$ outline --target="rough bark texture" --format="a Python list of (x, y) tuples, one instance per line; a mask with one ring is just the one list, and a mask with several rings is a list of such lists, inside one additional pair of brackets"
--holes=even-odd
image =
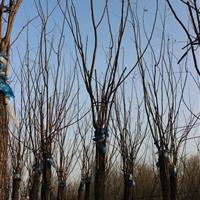
[(3, 198), (2, 200), (4, 200), (5, 190), (6, 192), (7, 184), (7, 156), (8, 138), (8, 122), (6, 108), (7, 110), (6, 106), (4, 96), (0, 91), (0, 197)]
[(21, 179), (19, 178), (13, 178), (13, 184), (12, 188), (13, 186), (12, 191), (12, 200), (19, 200), (20, 185)]
[(29, 196), (30, 198), (30, 200), (39, 200), (40, 194), (39, 196), (40, 184), (40, 178), (41, 174), (39, 172), (35, 172), (34, 176), (33, 177), (33, 181)]

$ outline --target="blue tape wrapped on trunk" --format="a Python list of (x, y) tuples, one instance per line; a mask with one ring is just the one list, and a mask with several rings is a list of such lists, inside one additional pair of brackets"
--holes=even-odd
[(6, 72), (5, 74), (6, 67), (4, 63), (0, 61), (0, 91), (8, 98), (14, 98), (14, 94), (11, 88), (7, 82), (6, 81)]

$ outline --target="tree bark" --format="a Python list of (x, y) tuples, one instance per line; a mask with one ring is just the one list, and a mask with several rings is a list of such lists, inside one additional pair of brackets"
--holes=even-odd
[(82, 180), (81, 180), (78, 191), (78, 200), (84, 200), (85, 184), (86, 183)]
[(90, 185), (91, 181), (90, 180), (86, 180), (85, 183), (85, 200), (90, 200)]
[(133, 181), (129, 179), (129, 175), (128, 174), (124, 174), (124, 200), (133, 200), (134, 191), (134, 187), (133, 182), (130, 181)]
[(42, 178), (42, 187), (41, 196), (42, 200), (50, 200), (51, 196), (51, 164), (49, 160), (50, 159), (49, 157), (45, 155), (43, 158), (43, 163)]
[(37, 172), (35, 172), (33, 176), (33, 181), (31, 189), (29, 194), (30, 200), (39, 200), (40, 196), (39, 194), (40, 186), (40, 179), (41, 173)]
[(7, 186), (7, 162), (8, 154), (7, 156), (8, 140), (8, 123), (7, 114), (7, 110), (5, 102), (5, 97), (1, 91), (0, 92), (0, 197), (3, 198), (2, 200), (4, 200), (4, 197)]
[(169, 162), (166, 157), (162, 152), (159, 156), (159, 161), (158, 159), (160, 174), (160, 180), (161, 184), (162, 198), (164, 200), (170, 200), (170, 186), (169, 169)]
[(95, 200), (105, 200), (105, 163), (105, 153), (100, 152), (101, 145), (106, 145), (106, 139), (103, 141), (99, 142), (98, 139), (99, 138), (102, 136), (101, 129), (97, 129), (95, 132), (95, 138), (97, 138), (96, 147), (96, 165), (95, 182)]
[(12, 200), (19, 200), (19, 195), (20, 185), (21, 179), (19, 178), (15, 178), (14, 176), (13, 181), (12, 196)]
[(59, 181), (58, 186), (58, 193), (57, 200), (66, 200), (67, 198), (67, 196), (66, 191), (67, 193), (66, 188), (66, 181)]
[(80, 191), (79, 189), (78, 194), (78, 200), (84, 200), (84, 191)]
[(177, 176), (174, 166), (171, 166), (170, 169), (170, 182), (171, 196), (171, 200), (176, 200), (177, 198)]
[(99, 168), (96, 169), (95, 184), (95, 200), (105, 200), (105, 155), (97, 155), (98, 158), (97, 158), (99, 162)]

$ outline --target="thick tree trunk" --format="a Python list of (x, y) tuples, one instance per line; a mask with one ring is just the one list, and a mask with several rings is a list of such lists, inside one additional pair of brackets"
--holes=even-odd
[(159, 164), (160, 176), (161, 187), (162, 195), (162, 199), (165, 200), (170, 200), (170, 185), (169, 168), (169, 162), (167, 157), (166, 159), (166, 157), (162, 152), (159, 156), (159, 161), (158, 159)]
[(40, 196), (39, 194), (40, 188), (40, 179), (41, 173), (37, 172), (35, 172), (33, 176), (33, 181), (31, 189), (29, 195), (30, 200), (39, 200)]
[(50, 157), (46, 155), (43, 158), (43, 162), (42, 179), (42, 187), (41, 196), (42, 200), (50, 200), (51, 196), (51, 164), (49, 158), (50, 160)]
[(4, 197), (7, 186), (7, 158), (8, 138), (8, 123), (7, 114), (7, 110), (5, 102), (5, 98), (2, 92), (0, 90), (0, 197), (3, 198), (2, 200), (4, 200)]
[(20, 177), (15, 177), (13, 178), (12, 193), (12, 200), (19, 200), (20, 184), (21, 180)]

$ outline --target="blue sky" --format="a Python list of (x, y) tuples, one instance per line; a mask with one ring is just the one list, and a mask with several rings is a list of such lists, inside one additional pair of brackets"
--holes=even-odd
[[(166, 17), (166, 34), (174, 45), (174, 52), (178, 58), (182, 55), (181, 47), (183, 47), (186, 41), (186, 37), (168, 9), (167, 8)], [(91, 40), (89, 42), (90, 47), (93, 47), (91, 28), (91, 20), (89, 20), (89, 0), (74, 0), (77, 10), (77, 14), (80, 21), (80, 26), (84, 42), (86, 39), (87, 34)], [(34, 2), (33, 0), (24, 0), (16, 17), (12, 37), (13, 39), (25, 24), (37, 14)], [(156, 0), (143, 0), (138, 2), (138, 7), (137, 12), (138, 18), (142, 21), (143, 14), (145, 9), (145, 24), (148, 33), (151, 30), (153, 18), (155, 11)], [(104, 70), (105, 60), (105, 55), (103, 52), (108, 46), (108, 31), (103, 25), (100, 31), (100, 45), (96, 67), (101, 74)], [(133, 43), (131, 28), (129, 23), (127, 29), (124, 39), (123, 45), (125, 53), (125, 64), (128, 68), (135, 62), (135, 58), (132, 47)], [(25, 53), (26, 41), (26, 30), (24, 30), (12, 48), (11, 64), (16, 70), (20, 64), (19, 62), (18, 51), (23, 55)], [(36, 18), (29, 26), (29, 39), (33, 57), (37, 49), (39, 43), (40, 29), (40, 21)], [(49, 30), (54, 30), (49, 37), (54, 39), (56, 43), (57, 37), (56, 38), (60, 26), (62, 22), (62, 16), (58, 7), (54, 12), (49, 22), (48, 27)], [(73, 62), (71, 55), (73, 55), (74, 46), (72, 37), (67, 27), (65, 31), (66, 40), (64, 54), (66, 66), (72, 66)], [(156, 26), (155, 34), (153, 39), (152, 44), (156, 49), (160, 45), (161, 29), (161, 21), (163, 18), (165, 0), (159, 0), (159, 12), (158, 23)], [(193, 80), (190, 78), (186, 93), (191, 99), (191, 103), (194, 108), (200, 108), (200, 96), (199, 92), (195, 86)], [(112, 24), (117, 31), (116, 28), (119, 22), (119, 14), (120, 0), (110, 0), (109, 6)], [(187, 14), (183, 7), (176, 0), (174, 1), (175, 8), (179, 11), (179, 15), (187, 22)], [(101, 12), (103, 7), (103, 0), (94, 0), (94, 7), (98, 17)], [(48, 0), (49, 8), (50, 9), (54, 7), (56, 2), (55, 0)], [(46, 0), (40, 0), (41, 4), (45, 5)], [(190, 60), (189, 65), (194, 65)], [(20, 97), (16, 94), (16, 100)], [(12, 71), (10, 69), (10, 75), (12, 75)], [(91, 52), (89, 47), (89, 56)], [(191, 67), (191, 71), (193, 72), (193, 67)], [(138, 83), (138, 89), (141, 89)], [(131, 1), (135, 4), (136, 1)], [(145, 45), (145, 38), (143, 42)]]
[[(166, 16), (166, 35), (170, 38), (172, 42), (175, 42), (174, 51), (177, 57), (181, 57), (183, 51), (179, 50), (185, 45), (186, 38), (180, 27), (176, 22), (173, 17), (169, 9), (167, 9)], [(13, 40), (24, 25), (37, 14), (34, 2), (34, 0), (24, 0), (16, 17), (13, 30), (12, 36)], [(83, 40), (86, 40), (86, 37), (88, 34), (92, 41), (88, 43), (93, 47), (92, 39), (91, 26), (91, 20), (89, 20), (89, 0), (84, 0), (80, 1), (74, 0), (77, 11), (78, 18), (80, 22), (80, 26), (83, 36)], [(137, 14), (139, 19), (142, 20), (144, 9), (146, 10), (145, 15), (145, 23), (146, 29), (150, 31), (152, 27), (153, 16), (155, 12), (156, 0), (147, 0), (139, 1), (133, 0), (133, 5), (137, 4)], [(124, 41), (123, 45), (125, 53), (126, 66), (131, 65), (135, 61), (135, 57), (133, 56), (132, 43), (132, 34), (129, 23), (128, 27), (124, 37)], [(29, 34), (30, 46), (33, 51), (37, 49), (39, 41), (40, 31), (40, 23), (38, 19), (35, 19), (29, 26)], [(108, 29), (102, 26), (100, 33), (100, 48), (99, 50), (97, 68), (102, 69), (104, 64), (101, 62), (106, 59), (103, 51), (108, 45)], [(24, 30), (17, 41), (13, 46), (12, 51), (12, 59), (15, 67), (19, 64), (18, 61), (17, 48), (23, 55), (25, 50), (26, 36), (26, 30)], [(159, 0), (159, 14), (158, 23), (155, 32), (153, 41), (153, 45), (155, 48), (160, 45), (161, 29), (160, 25), (161, 25), (160, 21), (163, 17), (165, 2), (165, 0)], [(48, 29), (51, 30), (54, 28), (54, 30), (50, 37), (55, 38), (56, 41), (56, 35), (58, 30), (57, 26), (55, 29), (55, 24), (59, 27), (62, 21), (62, 17), (61, 13), (58, 7), (54, 12), (49, 22)], [(120, 0), (109, 0), (109, 6), (111, 15), (111, 19), (115, 28), (116, 28), (119, 22), (119, 16)], [(70, 55), (74, 48), (73, 41), (70, 32), (66, 27), (66, 38), (65, 49), (68, 65), (72, 65), (71, 57)], [(181, 5), (178, 0), (173, 1), (173, 2), (181, 17), (187, 21), (187, 17), (186, 12)], [(98, 17), (100, 12), (101, 13), (103, 6), (104, 1), (94, 0), (94, 7)], [(53, 0), (47, 1), (43, 0), (39, 2), (45, 7), (45, 2), (49, 2), (48, 3), (49, 10), (55, 6), (57, 0)], [(60, 1), (63, 3), (64, 1)], [(143, 42), (145, 43), (145, 39)]]
[[(37, 14), (35, 6), (34, 0), (24, 0), (17, 15), (15, 22), (13, 31), (12, 38), (16, 38), (14, 36), (18, 34), (19, 30), (26, 24), (28, 20), (32, 19)], [(87, 0), (78, 1), (76, 0), (75, 5), (77, 9), (77, 14), (80, 21), (80, 27), (83, 35), (83, 39), (85, 39), (87, 35), (92, 36), (91, 31), (91, 20), (89, 20), (89, 1)], [(147, 28), (147, 30), (151, 30), (153, 18), (155, 12), (156, 0), (145, 0), (141, 1), (132, 1), (135, 6), (135, 2), (139, 2), (137, 8), (138, 6), (137, 13), (138, 17), (142, 20), (144, 9), (146, 10), (145, 15), (145, 25)], [(185, 36), (171, 14), (168, 9), (167, 14), (167, 22), (166, 35), (167, 35), (177, 41), (176, 45), (179, 50), (182, 46), (182, 41), (185, 41)], [(31, 41), (31, 45), (33, 48), (37, 46), (40, 31), (39, 27), (40, 23), (37, 19), (29, 25), (29, 33)], [(110, 0), (109, 5), (111, 15), (111, 19), (113, 24), (115, 28), (119, 22), (119, 14), (120, 0)], [(56, 23), (59, 27), (62, 20), (62, 16), (60, 10), (56, 9), (49, 23), (49, 31)], [(19, 38), (14, 47), (20, 48), (21, 51), (24, 47), (24, 44), (26, 36), (26, 31), (24, 31)], [(124, 43), (127, 49), (131, 47), (132, 33), (129, 28), (124, 38)], [(103, 6), (104, 1), (94, 0), (94, 5), (97, 16), (101, 13)], [(160, 42), (159, 39), (161, 33), (160, 22), (156, 27), (156, 31), (154, 39), (155, 43), (154, 45), (159, 45)], [(102, 26), (102, 30), (100, 36), (102, 44), (106, 44), (107, 33), (108, 30)], [(68, 46), (68, 50), (74, 47), (73, 46), (71, 35), (67, 29), (66, 34), (67, 39), (66, 46)], [(159, 17), (163, 15), (165, 0), (158, 0), (160, 9)], [(180, 13), (184, 18), (185, 12), (177, 2), (179, 1), (175, 1), (175, 6), (179, 8)], [(48, 2), (49, 10), (55, 6), (56, 0), (51, 0), (46, 2)], [(45, 6), (45, 0), (44, 0), (40, 3)], [(56, 30), (54, 30), (54, 35), (56, 34)], [(160, 21), (161, 17), (157, 20)], [(64, 0), (60, 2), (65, 2)]]

